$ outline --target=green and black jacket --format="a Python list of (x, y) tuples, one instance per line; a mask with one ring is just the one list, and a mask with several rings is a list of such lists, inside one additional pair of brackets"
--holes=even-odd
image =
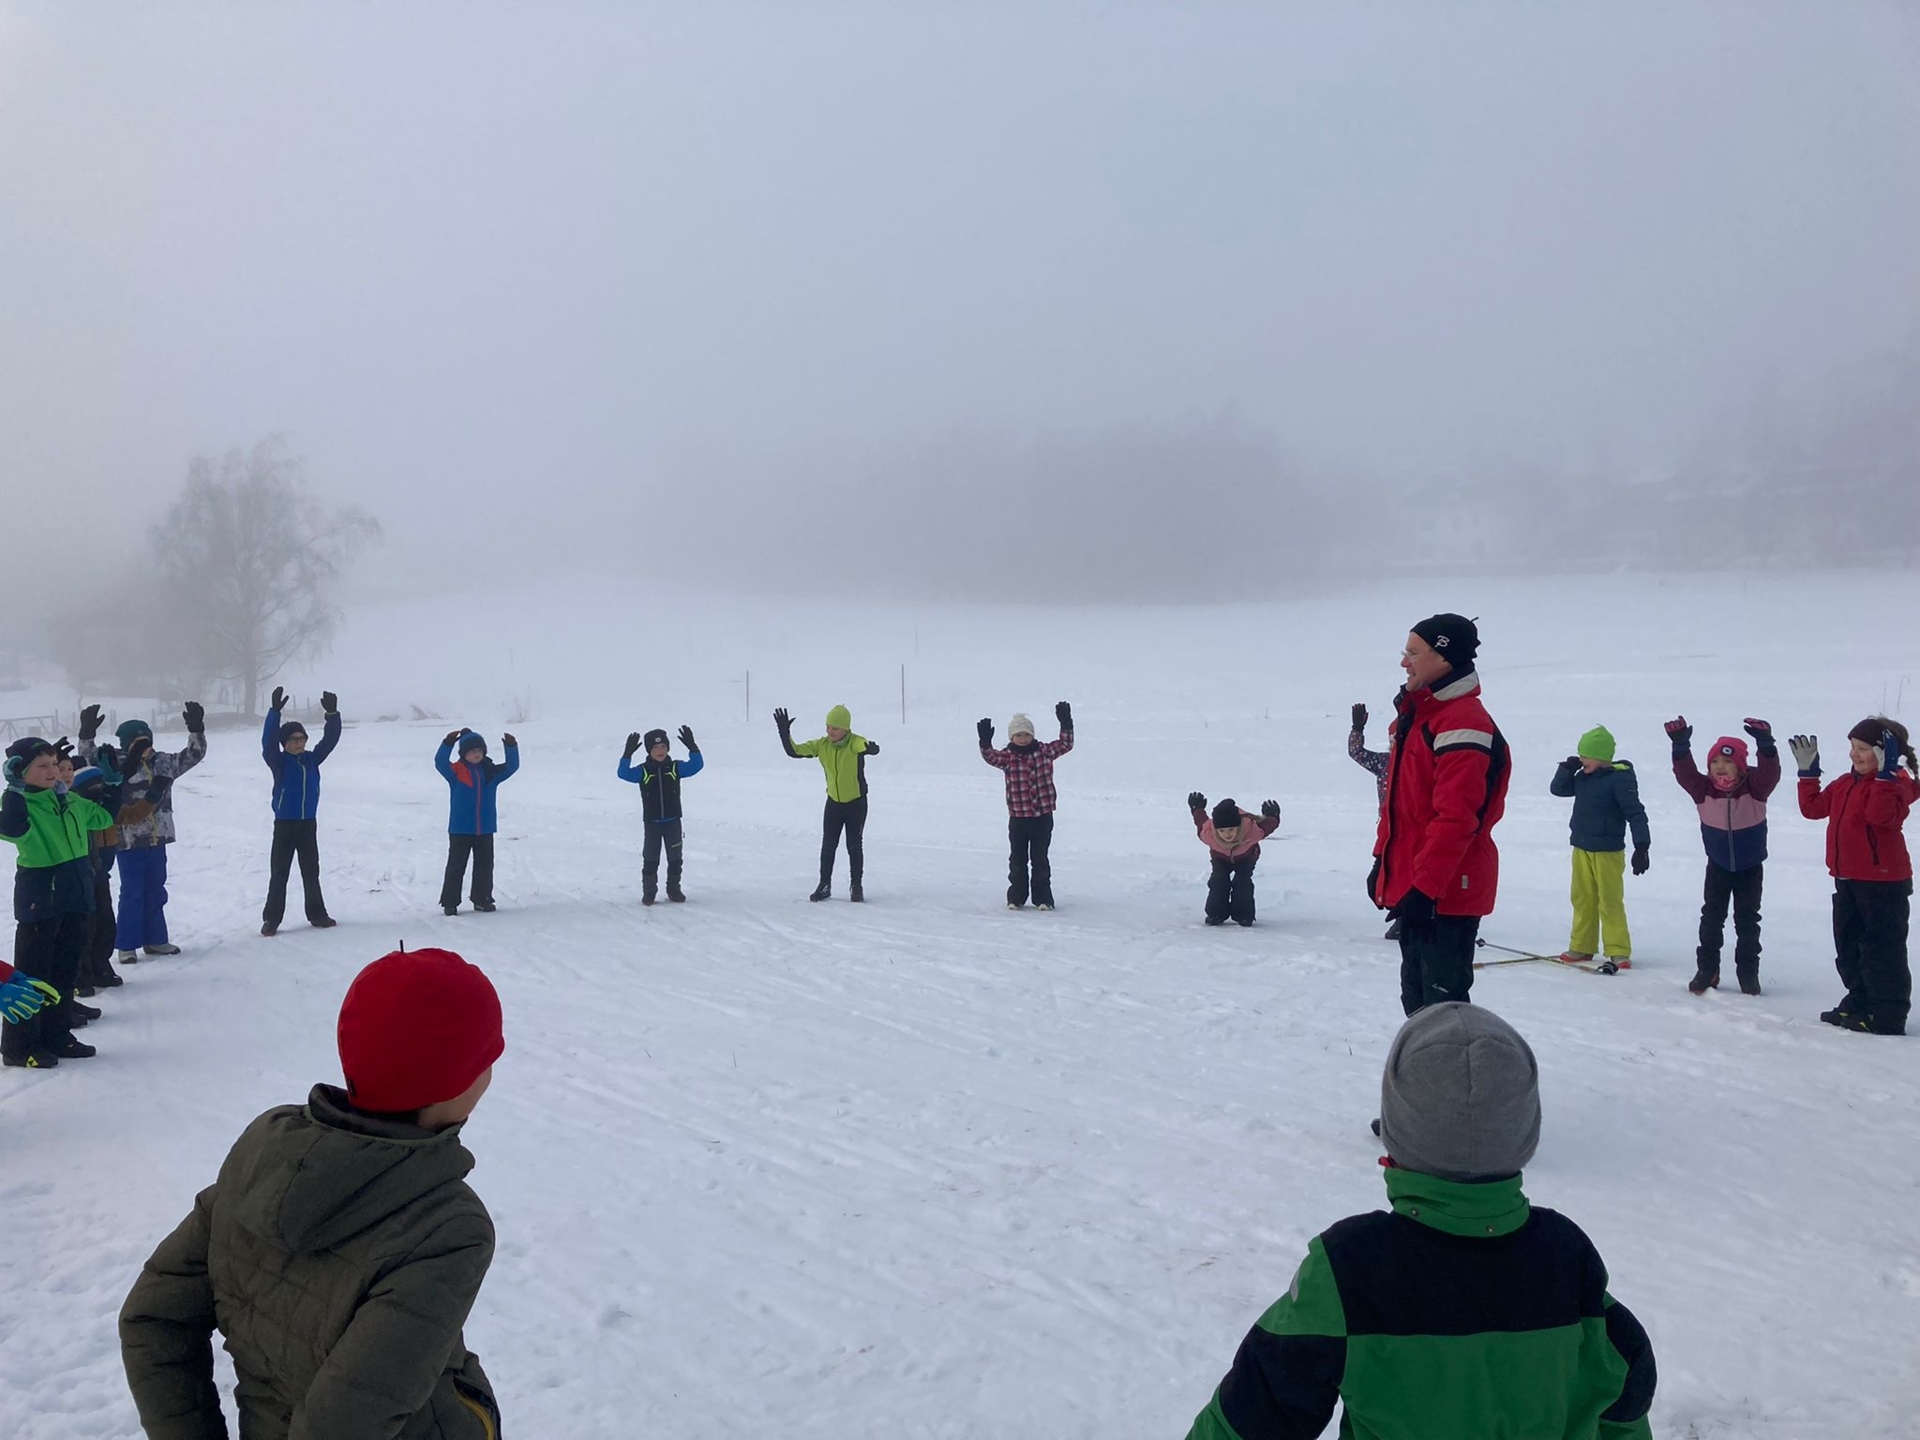
[(1529, 1207), (1519, 1179), (1464, 1185), (1394, 1168), (1385, 1171), (1392, 1210), (1348, 1218), (1314, 1239), (1289, 1291), (1251, 1329), (1215, 1395), (1189, 1432), (1189, 1440), (1311, 1440), (1326, 1430), (1338, 1401), (1345, 1406), (1338, 1434), (1345, 1440), (1473, 1440), (1499, 1435), (1544, 1440), (1651, 1440), (1648, 1416), (1657, 1378), (1651, 1344), (1639, 1322), (1607, 1293), (1607, 1270), (1591, 1241), (1575, 1224), (1553, 1211)]

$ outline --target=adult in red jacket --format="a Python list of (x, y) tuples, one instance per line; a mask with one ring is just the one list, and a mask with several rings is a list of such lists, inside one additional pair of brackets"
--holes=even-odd
[(1473, 620), (1447, 612), (1422, 621), (1411, 632), (1400, 663), (1408, 679), (1397, 697), (1385, 796), (1367, 891), (1376, 904), (1400, 920), (1402, 1005), (1407, 1016), (1431, 1003), (1470, 1000), (1473, 958), (1480, 920), (1495, 908), (1499, 860), (1491, 831), (1503, 814), (1510, 775), (1509, 748), (1482, 703), (1474, 661), (1480, 640)]
[(1827, 863), (1835, 882), (1833, 921), (1837, 969), (1847, 992), (1839, 1004), (1820, 1015), (1822, 1021), (1847, 1029), (1885, 1035), (1904, 1035), (1912, 988), (1907, 948), (1913, 870), (1901, 828), (1920, 793), (1913, 772), (1920, 772), (1906, 728), (1882, 715), (1865, 719), (1849, 733), (1851, 769), (1822, 790), (1817, 736), (1795, 735), (1790, 743), (1798, 765), (1798, 799), (1804, 817), (1828, 820)]

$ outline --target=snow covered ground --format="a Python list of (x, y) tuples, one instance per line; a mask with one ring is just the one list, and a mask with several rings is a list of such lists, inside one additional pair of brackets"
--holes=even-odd
[[(299, 692), (334, 686), (353, 725), (327, 769), (321, 840), (336, 931), (257, 936), (270, 816), (252, 734), (217, 731), (208, 763), (179, 785), (173, 916), (184, 957), (137, 965), (88, 1035), (100, 1059), (0, 1078), (0, 1436), (28, 1440), (136, 1434), (117, 1359), (113, 1315), (138, 1268), (254, 1113), (336, 1075), (332, 1019), (351, 974), (396, 943), (451, 945), (489, 970), (506, 999), (509, 1049), (467, 1137), (502, 1243), (469, 1329), (517, 1436), (1180, 1436), (1317, 1229), (1384, 1200), (1368, 1123), (1398, 1009), (1395, 953), (1363, 896), (1374, 784), (1343, 755), (1349, 703), (1366, 699), (1381, 734), (1408, 623), (1439, 607), (1482, 616), (1487, 697), (1517, 756), (1495, 941), (1552, 948), (1565, 944), (1566, 809), (1546, 783), (1582, 729), (1605, 721), (1641, 768), (1655, 833), (1653, 873), (1630, 884), (1636, 970), (1614, 979), (1525, 965), (1483, 971), (1474, 993), (1527, 1033), (1544, 1064), (1545, 1135), (1527, 1190), (1588, 1228), (1659, 1349), (1656, 1433), (1708, 1440), (1920, 1435), (1920, 1042), (1838, 1034), (1814, 1018), (1835, 999), (1820, 829), (1775, 803), (1761, 999), (1686, 993), (1702, 857), (1691, 809), (1666, 772), (1661, 720), (1684, 709), (1705, 742), (1751, 712), (1825, 736), (1830, 757), (1862, 713), (1920, 696), (1913, 576), (1384, 584), (1269, 606), (1182, 610), (915, 609), (859, 600), (791, 606), (578, 584), (360, 612)], [(1001, 778), (977, 760), (972, 721), (1024, 709), (1043, 721), (1058, 697), (1074, 701), (1080, 745), (1061, 765), (1055, 915), (1005, 912)], [(511, 696), (529, 700), (522, 774), (502, 792), (498, 914), (437, 914), (446, 791), (430, 765), (437, 737), (458, 721), (499, 737)], [(822, 782), (781, 754), (767, 712), (784, 703), (810, 728), (836, 700), (876, 739), (867, 905), (809, 904)], [(627, 730), (689, 722), (709, 765), (687, 788), (689, 905), (640, 909), (638, 795), (612, 775)], [(1258, 928), (1200, 926), (1205, 859), (1182, 807), (1192, 788), (1285, 810), (1261, 869)], [(446, 719), (370, 723), (416, 702)]]

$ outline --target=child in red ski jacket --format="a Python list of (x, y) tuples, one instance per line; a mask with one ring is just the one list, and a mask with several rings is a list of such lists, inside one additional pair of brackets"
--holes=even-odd
[(1920, 770), (1905, 726), (1884, 716), (1870, 716), (1849, 731), (1851, 770), (1822, 790), (1817, 736), (1795, 735), (1790, 742), (1798, 765), (1800, 810), (1806, 818), (1828, 820), (1827, 863), (1835, 882), (1833, 917), (1837, 970), (1847, 990), (1840, 1003), (1819, 1018), (1844, 1029), (1883, 1035), (1903, 1035), (1912, 995), (1907, 940), (1913, 870), (1901, 829), (1920, 791), (1914, 777)]
[(1186, 798), (1200, 839), (1211, 851), (1212, 866), (1205, 909), (1205, 924), (1220, 927), (1230, 918), (1245, 928), (1256, 921), (1253, 872), (1260, 855), (1260, 843), (1277, 829), (1281, 812), (1276, 801), (1267, 800), (1258, 816), (1241, 810), (1233, 800), (1223, 800), (1208, 814), (1206, 796), (1194, 791)]
[(1758, 763), (1750, 768), (1747, 742), (1723, 735), (1710, 746), (1706, 774), (1698, 770), (1690, 750), (1692, 728), (1681, 715), (1664, 726), (1672, 744), (1672, 765), (1676, 780), (1698, 807), (1707, 862), (1695, 974), (1688, 987), (1697, 996), (1719, 985), (1719, 964), (1730, 903), (1736, 932), (1735, 967), (1741, 993), (1759, 996), (1758, 966), (1764, 863), (1767, 857), (1767, 801), (1779, 782), (1781, 772), (1775, 739), (1768, 721), (1748, 717), (1743, 726), (1757, 747)]

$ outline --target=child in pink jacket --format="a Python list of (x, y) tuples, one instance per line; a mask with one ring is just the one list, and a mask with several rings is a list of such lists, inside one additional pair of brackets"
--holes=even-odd
[(1266, 800), (1258, 816), (1241, 810), (1233, 799), (1223, 800), (1208, 814), (1206, 797), (1198, 791), (1186, 797), (1199, 837), (1211, 852), (1212, 866), (1205, 909), (1205, 924), (1220, 927), (1230, 918), (1245, 928), (1255, 922), (1253, 872), (1259, 858), (1261, 841), (1277, 829), (1281, 811), (1276, 801)]

